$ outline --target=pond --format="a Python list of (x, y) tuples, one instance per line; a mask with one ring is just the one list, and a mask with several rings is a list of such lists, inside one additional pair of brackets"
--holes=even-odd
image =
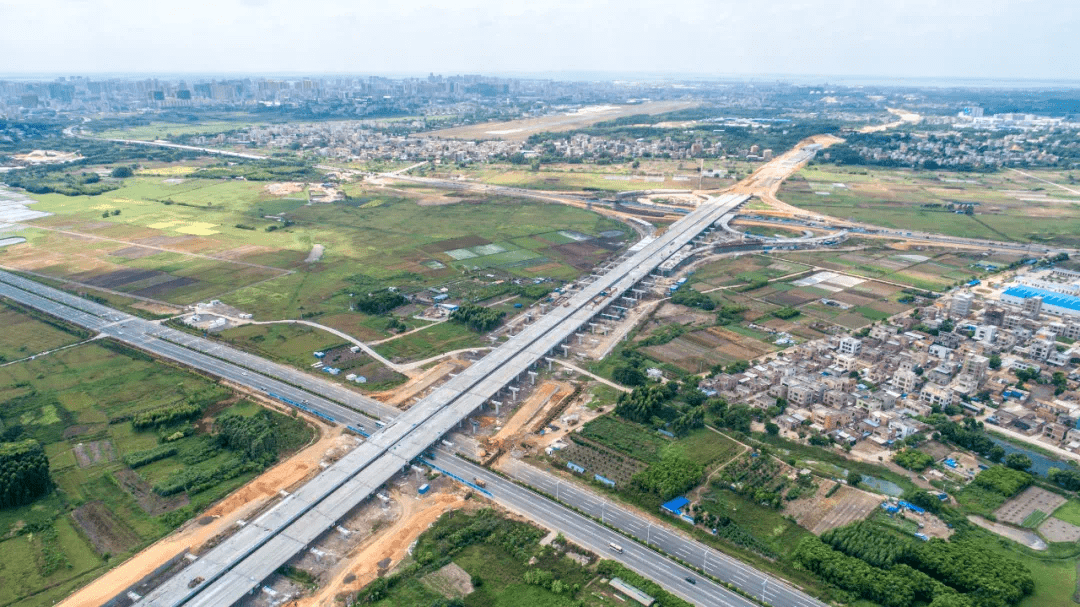
[(903, 494), (903, 489), (894, 483), (886, 480), (864, 475), (861, 482), (860, 487), (870, 489), (891, 496), (898, 497)]
[(1016, 445), (998, 438), (988, 433), (988, 436), (993, 443), (1000, 446), (1005, 450), (1006, 454), (1021, 453), (1029, 457), (1033, 464), (1030, 471), (1045, 478), (1050, 468), (1060, 468), (1065, 469), (1070, 467), (1068, 463), (1053, 459), (1037, 451)]

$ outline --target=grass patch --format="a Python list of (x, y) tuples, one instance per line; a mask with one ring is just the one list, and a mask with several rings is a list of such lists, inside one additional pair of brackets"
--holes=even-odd
[(1053, 512), (1052, 516), (1057, 519), (1075, 525), (1080, 526), (1080, 502), (1074, 499), (1071, 499)]

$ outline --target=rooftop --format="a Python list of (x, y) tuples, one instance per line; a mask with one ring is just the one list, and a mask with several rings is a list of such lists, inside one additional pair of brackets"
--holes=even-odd
[(1002, 295), (1025, 299), (1038, 296), (1043, 298), (1043, 303), (1049, 305), (1080, 312), (1080, 297), (1061, 294), (1046, 290), (1028, 286), (1014, 286), (1004, 291)]

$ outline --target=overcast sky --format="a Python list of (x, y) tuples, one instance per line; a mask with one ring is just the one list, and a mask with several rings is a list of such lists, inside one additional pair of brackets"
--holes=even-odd
[(341, 73), (370, 74), (598, 72), (636, 74), (697, 74), (703, 76), (793, 74), (905, 77), (1080, 79), (1080, 0), (674, 0), (184, 0), (171, 2), (139, 0), (0, 0), (0, 73)]

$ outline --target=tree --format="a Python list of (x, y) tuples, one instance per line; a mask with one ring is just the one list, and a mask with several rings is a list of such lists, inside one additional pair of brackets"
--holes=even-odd
[(1006, 454), (1005, 450), (1001, 446), (995, 445), (991, 447), (987, 455), (989, 460), (995, 463), (1001, 463)]
[(133, 176), (133, 171), (130, 167), (126, 166), (120, 166), (113, 169), (110, 174), (114, 178), (128, 178)]
[(1002, 362), (1000, 355), (995, 353), (989, 357), (989, 361), (988, 365), (990, 369), (995, 370), (1000, 369)]
[(1080, 472), (1074, 469), (1050, 468), (1047, 476), (1050, 481), (1068, 490), (1073, 491), (1080, 490)]
[(14, 443), (0, 443), (0, 508), (6, 508), (28, 504), (38, 497), (48, 492), (53, 486), (49, 472), (49, 461), (41, 445), (35, 439)]
[(858, 487), (862, 482), (863, 478), (860, 474), (856, 473), (850, 473), (847, 479), (850, 486), (854, 487)]
[(770, 421), (765, 424), (765, 429), (767, 433), (772, 436), (778, 435), (779, 431), (779, 426), (773, 422)]
[(612, 373), (612, 378), (619, 383), (628, 386), (640, 386), (645, 383), (646, 377), (644, 373), (639, 369), (633, 366), (625, 364), (620, 364), (613, 368)]
[(1032, 466), (1032, 461), (1027, 455), (1020, 453), (1013, 453), (1008, 455), (1005, 459), (1006, 466), (1015, 470), (1026, 471)]

